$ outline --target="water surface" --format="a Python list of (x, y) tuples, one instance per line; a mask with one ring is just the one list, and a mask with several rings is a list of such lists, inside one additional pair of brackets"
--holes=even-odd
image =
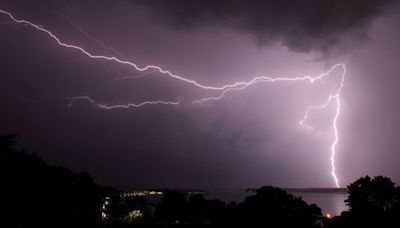
[[(295, 196), (301, 197), (303, 200), (309, 204), (315, 204), (320, 207), (323, 214), (338, 215), (343, 211), (348, 210), (347, 206), (344, 202), (348, 195), (345, 189), (286, 189), (287, 191)], [(218, 199), (225, 202), (234, 202), (238, 203), (244, 201), (245, 197), (256, 193), (251, 191), (247, 191), (244, 189), (215, 189), (211, 190), (208, 190), (204, 192), (205, 199)]]

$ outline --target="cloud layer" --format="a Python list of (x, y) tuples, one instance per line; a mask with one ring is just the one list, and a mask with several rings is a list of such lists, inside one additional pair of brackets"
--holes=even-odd
[(154, 16), (176, 29), (192, 30), (209, 27), (230, 29), (248, 34), (254, 38), (258, 45), (263, 45), (277, 42), (293, 51), (300, 52), (320, 51), (327, 52), (346, 38), (355, 39), (366, 38), (371, 24), (375, 18), (384, 14), (385, 8), (394, 0), (384, 0), (380, 1), (364, 0), (335, 1), (322, 1), (318, 0), (298, 1), (255, 0), (251, 1), (231, 0), (193, 0), (189, 1), (181, 0), (164, 1), (160, 0), (150, 1), (134, 0), (134, 2), (145, 5), (154, 12)]

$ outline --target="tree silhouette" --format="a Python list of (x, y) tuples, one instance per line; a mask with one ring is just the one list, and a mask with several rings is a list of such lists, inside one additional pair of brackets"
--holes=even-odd
[(187, 209), (186, 213), (187, 221), (190, 224), (197, 227), (208, 226), (217, 227), (221, 227), (228, 224), (228, 219), (229, 208), (222, 202), (218, 200), (206, 200), (202, 194), (196, 194), (191, 196), (187, 204)]
[[(0, 227), (105, 227), (236, 227), (318, 227), (322, 224), (321, 211), (316, 205), (309, 205), (300, 198), (294, 196), (279, 188), (267, 186), (257, 190), (256, 194), (246, 198), (244, 202), (238, 204), (234, 203), (226, 204), (218, 200), (207, 200), (201, 195), (192, 195), (188, 200), (185, 193), (175, 190), (166, 190), (162, 199), (157, 203), (151, 203), (142, 197), (121, 197), (114, 188), (102, 187), (96, 184), (88, 173), (76, 174), (67, 168), (51, 166), (34, 154), (28, 154), (24, 151), (17, 149), (14, 139), (15, 135), (0, 136), (0, 179), (1, 183), (0, 194)], [(358, 221), (358, 215), (371, 214), (370, 218), (380, 214), (375, 221), (384, 218), (387, 224), (395, 224), (395, 218), (399, 213), (399, 190), (389, 178), (379, 177), (372, 179), (364, 177), (349, 186), (349, 197), (347, 202), (350, 207), (350, 211), (324, 224), (327, 227), (367, 224)], [(102, 222), (100, 214), (106, 212), (108, 220)], [(106, 198), (108, 203), (107, 208), (102, 207)]]
[(359, 179), (348, 186), (349, 196), (346, 202), (350, 208), (351, 212), (358, 213), (390, 213), (399, 206), (400, 201), (399, 188), (395, 187), (395, 183), (391, 181), (391, 179), (382, 176), (378, 176), (373, 179), (368, 176)]
[(279, 188), (267, 186), (259, 189), (256, 194), (246, 198), (244, 203), (239, 204), (236, 218), (240, 221), (237, 222), (243, 226), (256, 227), (265, 227), (269, 226), (276, 227), (312, 227), (314, 224), (317, 218), (321, 216), (321, 210), (315, 205), (309, 206), (300, 198), (294, 196)]
[(155, 210), (155, 216), (157, 217), (159, 221), (168, 225), (178, 224), (182, 224), (185, 220), (186, 203), (185, 194), (180, 192), (176, 190), (167, 190), (165, 191), (164, 192), (164, 196), (161, 201), (157, 206)]
[(67, 168), (50, 166), (35, 154), (26, 154), (25, 151), (17, 149), (14, 139), (16, 135), (8, 135), (4, 136), (0, 136), (0, 179), (1, 183), (0, 194), (0, 227), (93, 227), (94, 224), (99, 224), (100, 218), (100, 211), (103, 199), (106, 194), (110, 194), (109, 190), (105, 191), (105, 189), (95, 183), (88, 173), (82, 173), (77, 175)]
[(377, 176), (372, 179), (368, 176), (361, 178), (348, 186), (349, 195), (346, 201), (347, 204), (350, 208), (350, 215), (357, 219), (363, 218), (362, 220), (369, 223), (379, 223), (380, 225), (387, 224), (399, 224), (396, 217), (400, 215), (400, 188), (395, 186), (395, 183), (389, 178), (381, 176)]
[(359, 179), (352, 183), (348, 187), (348, 197), (345, 201), (351, 210), (342, 212), (342, 214), (325, 223), (325, 227), (385, 227), (400, 227), (400, 221), (399, 217), (400, 213), (400, 190), (391, 179), (383, 176), (377, 176), (373, 178), (366, 176)]

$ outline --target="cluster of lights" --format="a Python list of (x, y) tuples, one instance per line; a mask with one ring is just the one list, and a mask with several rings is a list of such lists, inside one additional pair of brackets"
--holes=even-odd
[(137, 196), (141, 196), (158, 195), (163, 195), (163, 192), (161, 191), (151, 191), (146, 190), (142, 191), (138, 191), (124, 192), (120, 193), (120, 196), (124, 198), (127, 197)]

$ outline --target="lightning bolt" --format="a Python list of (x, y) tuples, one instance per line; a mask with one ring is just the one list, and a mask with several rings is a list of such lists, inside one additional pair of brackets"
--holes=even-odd
[(88, 96), (80, 96), (76, 97), (62, 97), (62, 98), (70, 100), (70, 101), (67, 107), (71, 107), (75, 101), (80, 100), (84, 100), (89, 102), (93, 104), (99, 108), (106, 109), (106, 110), (120, 108), (129, 108), (133, 107), (134, 108), (138, 108), (145, 105), (157, 104), (170, 105), (177, 105), (181, 103), (179, 102), (165, 101), (145, 101), (137, 104), (131, 103), (126, 104), (122, 105), (106, 105), (97, 103), (97, 102)]
[[(18, 24), (29, 26), (48, 35), (51, 38), (59, 45), (63, 47), (73, 49), (90, 58), (110, 61), (133, 67), (136, 71), (143, 72), (143, 77), (148, 72), (158, 72), (162, 74), (189, 84), (196, 87), (206, 90), (219, 91), (219, 96), (204, 97), (192, 101), (192, 103), (199, 103), (213, 101), (217, 101), (223, 99), (225, 95), (231, 92), (242, 90), (261, 82), (282, 82), (305, 81), (313, 83), (326, 77), (337, 68), (342, 68), (342, 72), (339, 85), (336, 89), (333, 94), (330, 94), (326, 102), (320, 105), (312, 105), (307, 107), (303, 119), (298, 122), (302, 126), (313, 128), (305, 122), (309, 119), (310, 112), (316, 109), (323, 109), (332, 103), (336, 104), (335, 114), (332, 122), (333, 136), (334, 139), (330, 148), (331, 175), (337, 188), (339, 188), (339, 181), (335, 171), (335, 160), (336, 148), (339, 141), (339, 136), (337, 122), (340, 114), (341, 106), (340, 94), (344, 85), (345, 76), (347, 72), (345, 63), (339, 63), (330, 68), (327, 72), (321, 74), (315, 77), (308, 76), (298, 77), (276, 77), (258, 76), (249, 81), (242, 81), (220, 86), (214, 86), (204, 85), (194, 80), (190, 79), (174, 74), (167, 70), (155, 65), (147, 65), (141, 68), (136, 64), (125, 59), (119, 59), (118, 57), (93, 54), (86, 50), (82, 47), (72, 44), (65, 43), (53, 33), (42, 26), (33, 23), (27, 20), (15, 18), (12, 13), (0, 9), (0, 13), (5, 15), (14, 22)], [(139, 103), (130, 103), (122, 105), (107, 105), (98, 103), (89, 96), (65, 97), (63, 95), (62, 99), (70, 100), (67, 107), (71, 107), (73, 103), (79, 100), (83, 100), (92, 104), (99, 108), (109, 110), (119, 108), (138, 108), (147, 105), (178, 105), (182, 102), (174, 101), (146, 101)], [(81, 28), (72, 22), (69, 18), (65, 18), (88, 38), (98, 43), (107, 49), (114, 50), (105, 45), (92, 37)], [(24, 98), (20, 98), (31, 103), (36, 103), (51, 99), (49, 97), (37, 100), (31, 100)], [(114, 53), (121, 53), (117, 51)]]
[(81, 33), (88, 39), (93, 42), (96, 43), (105, 49), (110, 51), (120, 56), (125, 60), (128, 59), (122, 53), (112, 47), (109, 46), (105, 44), (100, 40), (97, 39), (92, 36), (81, 27), (77, 24), (71, 19), (62, 13), (60, 12), (55, 12), (56, 14), (60, 16), (64, 19)]

